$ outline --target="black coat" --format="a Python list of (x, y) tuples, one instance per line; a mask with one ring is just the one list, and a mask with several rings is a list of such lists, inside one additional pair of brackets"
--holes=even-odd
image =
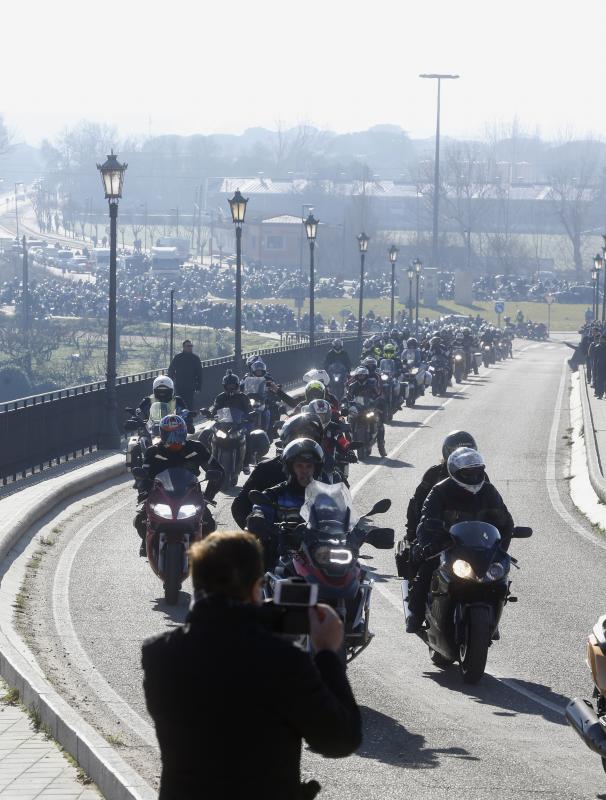
[(301, 744), (303, 737), (313, 750), (331, 758), (350, 755), (361, 743), (361, 718), (340, 660), (333, 652), (322, 651), (313, 658), (264, 627), (259, 620), (259, 607), (198, 600), (185, 625), (144, 642), (142, 653), (146, 704), (155, 724), (162, 757), (162, 773), (159, 800), (262, 800), (295, 800), (299, 793)]
[(248, 494), (251, 489), (263, 491), (278, 484), (285, 479), (285, 474), (280, 457), (275, 457), (258, 464), (243, 485), (239, 493), (234, 500), (231, 507), (232, 515), (238, 526), (244, 530), (246, 526), (246, 519), (252, 510), (253, 506), (249, 499)]
[(202, 367), (200, 359), (195, 353), (182, 351), (174, 356), (168, 370), (168, 374), (174, 381), (179, 391), (195, 391), (200, 389), (202, 384)]

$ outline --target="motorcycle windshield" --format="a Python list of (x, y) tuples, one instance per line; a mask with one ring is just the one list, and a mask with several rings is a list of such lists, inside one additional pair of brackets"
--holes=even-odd
[(217, 411), (215, 416), (216, 422), (229, 425), (234, 424), (238, 424), (246, 419), (246, 415), (241, 409), (235, 408), (222, 408)]
[(381, 359), (380, 364), (380, 371), (388, 373), (393, 374), (394, 370), (394, 361), (391, 359)]
[(156, 401), (151, 404), (149, 414), (149, 423), (152, 425), (158, 425), (164, 417), (172, 413), (173, 413), (171, 406), (167, 403)]
[(171, 468), (161, 472), (156, 476), (155, 480), (161, 484), (165, 492), (170, 495), (184, 495), (189, 488), (197, 483), (197, 479), (192, 472), (184, 468)]
[(326, 484), (313, 480), (306, 488), (305, 500), (299, 512), (308, 529), (313, 531), (320, 538), (344, 538), (355, 526), (359, 519), (353, 507), (353, 501), (350, 491), (344, 483), (332, 484)]
[(264, 396), (266, 389), (266, 379), (263, 377), (251, 376), (247, 376), (244, 381), (244, 394), (251, 395)]
[(456, 545), (467, 551), (465, 555), (478, 577), (483, 577), (493, 560), (501, 540), (501, 536), (497, 528), (489, 523), (477, 521), (468, 521), (455, 524), (450, 529), (450, 534)]

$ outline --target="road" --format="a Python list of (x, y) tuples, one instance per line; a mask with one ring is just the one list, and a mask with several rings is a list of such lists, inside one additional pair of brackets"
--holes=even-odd
[[(370, 647), (350, 665), (349, 674), (364, 716), (364, 744), (352, 758), (334, 762), (306, 753), (303, 760), (304, 775), (319, 777), (325, 798), (443, 798), (445, 790), (458, 797), (512, 799), (536, 795), (564, 798), (593, 798), (606, 788), (606, 777), (600, 764), (565, 723), (562, 711), (569, 696), (590, 694), (590, 678), (584, 662), (584, 637), (604, 608), (603, 586), (606, 582), (606, 545), (570, 504), (565, 477), (568, 460), (568, 383), (565, 361), (570, 351), (556, 341), (544, 344), (519, 342), (514, 360), (482, 371), (443, 400), (426, 396), (415, 409), (405, 409), (387, 430), (387, 459), (374, 458), (352, 468), (351, 481), (358, 511), (366, 510), (381, 496), (392, 497), (393, 507), (380, 521), (402, 532), (407, 502), (424, 469), (438, 459), (443, 436), (456, 427), (472, 430), (487, 461), (490, 478), (500, 490), (517, 523), (534, 527), (534, 537), (511, 545), (522, 569), (513, 576), (518, 603), (507, 607), (501, 627), (502, 638), (489, 652), (488, 673), (478, 687), (463, 686), (456, 668), (442, 671), (433, 666), (420, 639), (404, 633), (400, 589), (391, 552), (365, 550), (365, 558), (376, 579), (371, 626), (376, 635)], [(160, 584), (138, 552), (138, 539), (131, 525), (135, 497), (128, 483), (118, 482), (72, 508), (46, 532), (57, 544), (48, 547), (32, 582), (25, 624), (42, 665), (61, 690), (107, 736), (119, 739), (121, 752), (153, 783), (160, 774), (155, 741), (142, 697), (139, 646), (145, 637), (182, 622), (190, 596), (184, 591), (175, 610), (164, 606)], [(221, 496), (218, 511), (219, 528), (230, 529), (229, 498)]]

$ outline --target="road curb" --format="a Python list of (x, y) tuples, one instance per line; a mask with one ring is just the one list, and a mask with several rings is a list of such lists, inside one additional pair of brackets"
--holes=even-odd
[(588, 474), (593, 489), (602, 502), (606, 503), (606, 480), (603, 475), (602, 466), (596, 440), (594, 423), (589, 398), (585, 367), (581, 365), (579, 371), (580, 394), (583, 418), (583, 426), (586, 451)]
[[(0, 624), (0, 674), (10, 686), (17, 689), (22, 703), (38, 715), (42, 725), (97, 785), (106, 800), (153, 800), (158, 794), (117, 752), (109, 743), (66, 702), (39, 671), (34, 658), (26, 647), (22, 653), (9, 640)], [(0, 532), (0, 562), (4, 562), (11, 548), (41, 519), (65, 500), (87, 489), (117, 477), (125, 472), (125, 456), (121, 452), (107, 459), (107, 463), (82, 468), (84, 473), (61, 477), (65, 480), (52, 479), (48, 489), (39, 488), (23, 513), (14, 514)], [(11, 501), (13, 506), (18, 505), (18, 495), (13, 495), (0, 503)]]

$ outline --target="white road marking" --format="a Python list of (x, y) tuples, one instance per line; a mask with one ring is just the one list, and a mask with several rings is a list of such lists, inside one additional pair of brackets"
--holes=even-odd
[(64, 649), (70, 653), (71, 659), (89, 685), (107, 707), (129, 728), (148, 745), (157, 748), (157, 738), (153, 727), (135, 711), (110, 685), (90, 659), (79, 639), (72, 620), (69, 602), (69, 590), (71, 574), (76, 556), (89, 535), (101, 524), (118, 511), (132, 503), (130, 496), (127, 501), (112, 507), (97, 516), (87, 524), (71, 539), (60, 557), (55, 574), (53, 583), (52, 604), (55, 626)]

